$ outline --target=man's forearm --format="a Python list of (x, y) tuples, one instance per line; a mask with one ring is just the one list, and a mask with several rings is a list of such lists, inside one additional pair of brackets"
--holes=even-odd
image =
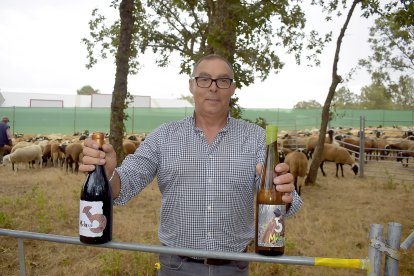
[(120, 178), (116, 170), (114, 170), (112, 175), (109, 180), (110, 184), (111, 184), (112, 192), (113, 199), (117, 198), (119, 196), (121, 184)]

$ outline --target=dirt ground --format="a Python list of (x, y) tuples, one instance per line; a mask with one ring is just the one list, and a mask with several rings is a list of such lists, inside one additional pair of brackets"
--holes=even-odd
[[(363, 259), (368, 257), (368, 235), (371, 224), (381, 224), (384, 228), (384, 237), (386, 238), (388, 222), (396, 222), (402, 225), (401, 243), (414, 229), (414, 183), (410, 182), (399, 183), (391, 179), (362, 178), (353, 175), (349, 167), (344, 167), (345, 177), (335, 178), (335, 164), (328, 164), (324, 166), (328, 176), (324, 178), (320, 173), (316, 185), (303, 187), (302, 192), (304, 204), (298, 215), (287, 221), (286, 232), (288, 244), (285, 255), (298, 256)], [(13, 229), (75, 237), (78, 236), (78, 221), (79, 195), (85, 176), (69, 174), (58, 168), (22, 169), (17, 173), (12, 172), (10, 167), (0, 167), (0, 228)], [(155, 275), (156, 254), (105, 249), (72, 245), (67, 245), (44, 241), (24, 240), (27, 275)], [(148, 244), (159, 244), (157, 237), (157, 229), (159, 217), (160, 195), (155, 181), (125, 206), (114, 206), (113, 240), (131, 243)], [(266, 263), (250, 263), (250, 275), (366, 275), (366, 271), (353, 269), (290, 265), (278, 265)], [(17, 242), (15, 238), (0, 236), (0, 275), (19, 275)], [(414, 246), (407, 252), (401, 252), (399, 275), (414, 275)], [(249, 251), (253, 253), (253, 246)]]

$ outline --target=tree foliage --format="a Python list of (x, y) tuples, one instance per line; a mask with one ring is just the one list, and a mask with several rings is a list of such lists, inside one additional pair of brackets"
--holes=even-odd
[[(307, 51), (305, 59), (308, 65), (319, 64), (317, 56), (321, 53), (324, 46), (331, 38), (330, 33), (321, 35), (316, 31), (305, 32), (305, 14), (301, 6), (301, 0), (289, 1), (264, 1), (218, 0), (191, 1), (177, 0), (134, 0), (135, 4), (134, 14), (135, 20), (132, 35), (129, 64), (129, 73), (137, 73), (139, 68), (139, 55), (144, 54), (149, 50), (159, 55), (155, 62), (160, 66), (168, 66), (172, 53), (177, 53), (181, 56), (180, 73), (191, 74), (193, 63), (202, 56), (213, 53), (221, 55), (229, 60), (234, 66), (236, 84), (239, 88), (253, 83), (257, 77), (264, 81), (271, 71), (276, 72), (282, 69), (284, 64), (277, 53), (283, 51), (293, 54), (298, 64), (302, 63), (303, 53)], [(115, 55), (119, 42), (119, 34), (120, 22), (116, 21), (111, 25), (107, 26), (106, 18), (95, 9), (92, 14), (93, 18), (90, 22), (90, 37), (82, 39), (87, 47), (89, 61), (87, 67), (93, 66), (99, 58), (106, 58), (110, 55)], [(235, 94), (230, 102), (231, 114), (236, 118), (242, 118), (243, 110), (238, 104), (238, 98)], [(118, 0), (113, 0), (111, 6), (118, 9)]]
[(93, 86), (87, 85), (86, 85), (81, 88), (82, 89), (77, 90), (77, 94), (80, 95), (87, 95), (98, 94), (99, 92), (99, 90), (96, 90), (91, 87)]
[(188, 101), (193, 107), (195, 103), (194, 104), (194, 99), (192, 95), (181, 95), (179, 99)]
[(307, 101), (300, 101), (294, 105), (293, 109), (311, 109), (320, 108), (323, 106), (320, 103), (315, 100), (309, 100)]
[(360, 60), (360, 65), (364, 66), (371, 73), (378, 71), (384, 73), (389, 80), (389, 72), (394, 71), (398, 71), (403, 73), (414, 72), (414, 1), (393, 1), (385, 6), (385, 11), (377, 11), (382, 15), (375, 20), (375, 24), (370, 30), (370, 36), (368, 40), (372, 50), (373, 54), (365, 59)]
[(400, 76), (398, 83), (393, 83), (389, 85), (389, 90), (391, 99), (395, 107), (395, 108), (399, 109), (412, 110), (414, 106), (414, 79), (410, 77), (406, 76)]
[(367, 86), (364, 86), (361, 90), (360, 102), (361, 106), (371, 109), (377, 108), (378, 109), (386, 109), (392, 106), (391, 96), (386, 85), (382, 81), (384, 75), (377, 73), (373, 73), (372, 78), (373, 81), (371, 85)]
[(347, 87), (343, 86), (342, 86), (335, 92), (335, 96), (332, 101), (332, 105), (336, 108), (355, 108), (359, 107), (359, 103), (360, 99), (359, 95), (356, 94), (350, 91)]
[[(336, 90), (335, 95), (330, 105), (336, 109), (352, 109), (356, 108), (371, 109), (399, 109), (408, 110), (413, 108), (414, 104), (414, 78), (405, 75), (400, 76), (397, 82), (388, 83), (384, 78), (385, 78), (384, 74), (379, 74), (379, 72), (374, 72), (371, 77), (372, 81), (371, 83), (361, 88), (360, 95), (354, 93), (345, 86), (343, 86)], [(293, 109), (319, 108), (322, 106), (314, 100), (310, 100), (308, 101), (300, 101), (294, 105)]]
[[(326, 42), (330, 41), (330, 34), (322, 35), (313, 30), (308, 33), (304, 31), (306, 21), (304, 12), (300, 5), (301, 1), (256, 1), (222, 0), (189, 1), (179, 0), (173, 1), (167, 0), (135, 0), (135, 5), (142, 2), (141, 9), (136, 9), (132, 49), (130, 64), (132, 72), (139, 67), (138, 60), (138, 55), (150, 50), (158, 54), (156, 63), (161, 66), (167, 66), (172, 53), (179, 53), (181, 58), (180, 73), (190, 74), (194, 61), (206, 54), (215, 53), (224, 56), (234, 64), (236, 74), (236, 83), (238, 87), (246, 86), (254, 82), (255, 78), (266, 79), (270, 72), (277, 72), (282, 69), (284, 64), (277, 53), (284, 49), (295, 56), (297, 63), (302, 63), (301, 57), (305, 50), (309, 52), (305, 58), (308, 64), (318, 64), (317, 54), (320, 54)], [(89, 62), (87, 66), (93, 66), (97, 61), (97, 57), (104, 58), (114, 54), (118, 43), (117, 34), (119, 27), (118, 21), (107, 27), (105, 17), (94, 9), (90, 23), (90, 37), (82, 40), (87, 46)], [(117, 7), (116, 0), (112, 7)]]

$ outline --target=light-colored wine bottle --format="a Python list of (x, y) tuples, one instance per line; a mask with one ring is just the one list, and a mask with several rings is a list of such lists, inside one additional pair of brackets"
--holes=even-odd
[[(88, 174), (81, 191), (80, 202), (79, 230), (80, 240), (81, 242), (89, 244), (100, 244), (108, 242), (112, 240), (112, 215), (113, 217), (112, 206), (113, 203), (111, 186), (107, 178), (104, 166), (100, 165), (96, 165), (96, 169)], [(92, 140), (96, 141), (101, 149), (104, 143), (104, 134), (100, 132), (92, 133)]]
[(285, 242), (285, 226), (284, 219), (286, 212), (286, 205), (282, 200), (282, 193), (276, 190), (276, 185), (273, 184), (273, 180), (276, 175), (275, 167), (279, 162), (277, 143), (277, 127), (273, 125), (268, 125), (266, 128), (266, 151), (265, 162), (262, 170), (260, 187), (258, 188), (256, 202), (256, 232), (255, 251), (260, 254), (272, 256), (284, 254)]

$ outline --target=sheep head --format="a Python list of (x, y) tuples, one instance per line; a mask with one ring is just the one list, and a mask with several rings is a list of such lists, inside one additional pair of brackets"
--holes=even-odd
[(356, 163), (354, 163), (351, 168), (355, 175), (357, 175), (359, 170), (359, 165)]
[(5, 166), (11, 163), (10, 156), (11, 155), (7, 155), (3, 157), (3, 166)]

